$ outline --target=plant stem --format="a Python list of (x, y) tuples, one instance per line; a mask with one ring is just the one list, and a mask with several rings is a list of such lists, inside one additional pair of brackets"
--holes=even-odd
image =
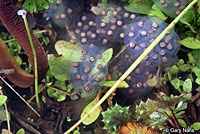
[(127, 70), (116, 82), (109, 90), (101, 99), (88, 113), (75, 124), (66, 132), (63, 134), (67, 134), (69, 133), (73, 130), (80, 124), (81, 124), (83, 120), (84, 120), (97, 108), (104, 102), (117, 87), (138, 65), (151, 51), (160, 41), (177, 23), (188, 11), (190, 9), (198, 2), (198, 0), (194, 0), (177, 16), (168, 26), (149, 46), (137, 59)]
[(40, 110), (40, 105), (38, 91), (38, 76), (37, 61), (36, 52), (34, 46), (30, 32), (28, 24), (26, 17), (23, 18), (24, 21), (28, 36), (31, 46), (33, 52), (34, 60), (34, 68), (33, 66), (34, 70), (35, 86), (35, 90), (36, 100), (37, 106)]

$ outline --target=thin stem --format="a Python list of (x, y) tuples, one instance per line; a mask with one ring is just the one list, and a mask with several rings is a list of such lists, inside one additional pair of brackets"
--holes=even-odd
[(40, 105), (38, 91), (38, 76), (37, 61), (36, 52), (34, 46), (30, 32), (28, 24), (26, 17), (26, 16), (23, 18), (27, 32), (31, 46), (33, 52), (34, 60), (34, 71), (35, 85), (35, 90), (36, 100), (37, 106), (40, 110)]
[[(7, 106), (6, 102), (2, 105), (4, 105), (6, 113), (7, 124), (8, 130), (8, 134), (12, 133), (11, 132), (10, 123), (9, 119), (9, 115)], [(3, 95), (2, 87), (0, 85), (0, 94)]]
[(177, 16), (168, 26), (149, 46), (137, 59), (128, 69), (116, 82), (109, 90), (101, 99), (89, 112), (74, 125), (66, 132), (63, 134), (67, 134), (69, 133), (73, 130), (80, 124), (81, 124), (83, 120), (84, 120), (97, 108), (104, 102), (117, 87), (131, 72), (135, 69), (138, 65), (148, 54), (159, 42), (177, 23), (186, 13), (190, 9), (198, 2), (198, 0), (194, 0)]

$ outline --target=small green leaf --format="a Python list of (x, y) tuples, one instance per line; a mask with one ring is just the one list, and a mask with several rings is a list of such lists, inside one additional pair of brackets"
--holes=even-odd
[(187, 38), (186, 38), (180, 41), (180, 44), (188, 48), (193, 49), (199, 49), (200, 47), (200, 41), (199, 40), (194, 38), (189, 37)]
[(4, 95), (0, 95), (0, 106), (1, 106), (6, 102), (7, 98), (8, 97)]
[(185, 80), (183, 86), (183, 91), (187, 93), (190, 93), (192, 90), (192, 83), (191, 78), (190, 80), (189, 78)]
[(177, 106), (176, 109), (178, 112), (179, 110), (183, 105), (183, 101), (180, 101)]
[(178, 67), (175, 65), (173, 65), (170, 69), (170, 71), (169, 69), (170, 74), (175, 75), (173, 74), (177, 74), (178, 70)]
[(191, 53), (188, 53), (188, 60), (190, 64), (192, 64), (196, 62), (194, 58)]
[(154, 5), (153, 4), (152, 9), (148, 15), (151, 16), (156, 16), (163, 20), (164, 21), (168, 18)]
[(153, 1), (151, 0), (129, 0), (130, 5), (129, 3), (129, 5), (125, 6), (125, 9), (131, 12), (134, 12), (143, 14), (147, 14), (151, 11), (153, 3)]
[(177, 64), (177, 66), (185, 65), (184, 64), (184, 60), (182, 59), (180, 59)]
[(179, 70), (183, 72), (186, 72), (191, 69), (191, 66), (187, 64), (186, 64), (179, 66)]
[[(57, 41), (55, 45), (55, 48), (58, 54), (63, 56), (69, 58), (72, 56), (73, 52), (77, 50), (78, 47), (79, 49), (79, 45), (75, 44), (73, 44), (69, 42), (62, 40), (58, 41)], [(81, 50), (79, 51), (81, 52)], [(81, 53), (79, 54), (81, 55)]]
[(18, 130), (16, 134), (25, 134), (25, 132), (23, 128), (22, 128)]
[(170, 81), (170, 82), (173, 86), (175, 89), (179, 89), (180, 87), (180, 80), (178, 78), (174, 78), (176, 79)]
[[(103, 85), (103, 86), (108, 87), (112, 87), (116, 82), (117, 81), (105, 81)], [(118, 86), (117, 88), (128, 88), (130, 86), (125, 82), (127, 81), (122, 81)]]
[[(100, 114), (100, 110), (101, 109), (97, 108), (83, 121), (83, 124), (88, 125), (89, 125), (95, 121), (99, 116)], [(81, 114), (81, 118), (82, 118), (94, 107), (97, 103), (96, 97), (93, 101), (86, 106)]]
[(70, 75), (69, 71), (70, 61), (65, 59), (65, 57), (61, 56), (63, 57), (57, 57), (57, 58), (51, 55), (48, 55), (49, 60), (49, 64), (50, 70), (53, 76), (57, 79), (62, 81), (69, 80), (70, 80)]
[(193, 123), (192, 128), (193, 126), (194, 130), (199, 131), (200, 129), (200, 122), (197, 122)]
[(184, 120), (180, 119), (178, 119), (178, 123), (179, 123), (181, 127), (186, 128), (187, 128), (187, 125)]
[(197, 77), (200, 76), (200, 69), (196, 69), (195, 72), (195, 74)]
[(196, 82), (199, 86), (200, 84), (200, 77), (197, 77), (195, 81), (195, 84)]
[(190, 23), (194, 20), (195, 16), (195, 14), (194, 10), (191, 10), (187, 12), (180, 20), (180, 22), (181, 22), (189, 27), (193, 33), (197, 33), (196, 32)]

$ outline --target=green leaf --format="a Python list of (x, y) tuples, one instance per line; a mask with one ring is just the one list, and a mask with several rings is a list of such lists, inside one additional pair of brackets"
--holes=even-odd
[(180, 119), (178, 119), (178, 122), (181, 127), (186, 128), (187, 128), (187, 125), (184, 120)]
[(149, 12), (150, 12), (152, 8), (153, 2), (152, 0), (129, 0), (129, 2), (130, 4), (126, 6), (125, 5), (125, 9), (131, 12), (134, 12), (144, 14), (149, 14)]
[[(99, 116), (100, 114), (100, 110), (101, 109), (97, 108), (83, 121), (83, 124), (88, 125), (89, 125), (95, 121)], [(97, 103), (96, 97), (93, 101), (86, 106), (81, 114), (81, 118), (82, 118), (94, 107)]]
[(176, 109), (178, 112), (179, 110), (183, 105), (183, 101), (180, 101), (177, 106)]
[(199, 86), (200, 84), (200, 77), (197, 77), (195, 81), (195, 84), (196, 82)]
[(191, 53), (188, 53), (188, 60), (190, 64), (192, 64), (196, 62), (194, 58)]
[(195, 17), (195, 13), (194, 10), (191, 10), (187, 12), (180, 20), (180, 22), (181, 22), (189, 27), (193, 33), (197, 33), (196, 32), (190, 23), (191, 22), (193, 21)]
[(200, 47), (200, 41), (199, 40), (194, 38), (189, 37), (187, 38), (186, 38), (180, 41), (180, 44), (188, 48), (193, 49), (199, 49)]
[(176, 113), (178, 113), (178, 112), (186, 109), (187, 107), (187, 103), (184, 102), (183, 104), (183, 101), (180, 101), (177, 106), (175, 110)]
[(27, 0), (24, 2), (23, 9), (24, 9), (29, 12), (31, 13), (35, 12), (33, 13), (39, 13), (37, 12), (41, 11), (45, 9), (48, 9), (49, 7), (49, 3), (48, 2), (52, 3), (56, 1), (57, 0)]
[(199, 131), (200, 129), (200, 122), (197, 122), (193, 123), (192, 128), (193, 126), (194, 130)]
[(153, 4), (152, 9), (148, 15), (151, 16), (155, 16), (159, 18), (164, 21), (168, 18), (154, 5)]
[(195, 74), (197, 77), (200, 76), (200, 69), (196, 69), (195, 72)]
[[(0, 124), (2, 120), (3, 121), (6, 121), (7, 120), (6, 113), (6, 112), (3, 106), (0, 106)], [(9, 115), (9, 120), (10, 118), (10, 113)]]
[(71, 64), (69, 60), (66, 60), (66, 58), (62, 56), (63, 57), (57, 57), (57, 58), (52, 55), (48, 55), (49, 63), (50, 70), (53, 76), (57, 79), (61, 81), (70, 80), (70, 75), (69, 70), (70, 72), (69, 68), (70, 64)]
[(170, 74), (175, 75), (173, 74), (177, 74), (178, 70), (178, 67), (175, 65), (173, 65), (170, 69), (170, 71), (169, 69)]
[[(116, 82), (117, 81), (105, 81), (103, 85), (103, 86), (108, 87), (112, 87)], [(118, 86), (117, 88), (128, 88), (130, 86), (125, 82), (127, 81), (122, 81)]]
[(175, 89), (179, 89), (180, 87), (180, 80), (178, 78), (174, 78), (176, 79), (170, 81), (170, 82), (173, 86)]
[(183, 91), (187, 93), (190, 93), (192, 90), (192, 83), (191, 78), (190, 80), (189, 78), (185, 80), (183, 86)]
[(0, 106), (1, 106), (6, 102), (7, 98), (8, 97), (4, 95), (0, 95)]
[(191, 66), (187, 64), (186, 64), (179, 66), (179, 70), (183, 72), (186, 72), (191, 69)]
[(18, 130), (16, 134), (25, 134), (25, 132), (23, 128), (22, 128)]
[(184, 60), (182, 59), (180, 59), (177, 64), (177, 66), (185, 65), (184, 64)]
[(63, 56), (66, 57), (70, 57), (74, 51), (78, 48), (79, 48), (79, 45), (75, 44), (73, 44), (69, 42), (62, 40), (58, 41), (57, 41), (55, 45), (55, 48), (58, 54)]

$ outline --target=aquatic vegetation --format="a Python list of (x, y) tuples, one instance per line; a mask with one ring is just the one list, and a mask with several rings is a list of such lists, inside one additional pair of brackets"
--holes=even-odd
[(23, 9), (27, 10), (28, 12), (33, 13), (33, 12), (37, 13), (45, 9), (48, 9), (49, 7), (49, 2), (52, 3), (56, 1), (57, 0), (39, 0), (35, 1), (31, 0), (26, 0), (23, 5)]
[(188, 1), (190, 0), (172, 0), (174, 1), (170, 0), (153, 0), (156, 6), (163, 12), (169, 16), (173, 18), (174, 18), (179, 15), (184, 8), (188, 5)]
[(143, 133), (148, 134), (158, 134), (158, 132), (152, 131), (152, 130), (147, 127), (149, 126), (145, 126), (141, 124), (137, 124), (133, 122), (134, 123), (129, 122), (128, 121), (126, 126), (122, 126), (121, 129), (121, 133), (124, 134), (139, 134)]
[(115, 133), (120, 131), (120, 128), (121, 126), (126, 124), (126, 122), (130, 121), (131, 114), (129, 112), (129, 107), (121, 107), (120, 105), (116, 104), (115, 105), (115, 106), (111, 108), (113, 109), (108, 109), (104, 112), (102, 113), (103, 117), (103, 118), (102, 122), (103, 121), (105, 125), (104, 128), (105, 129), (110, 132)]
[[(162, 107), (162, 103), (161, 103), (158, 101), (153, 100), (149, 99), (145, 102), (141, 101), (138, 105), (137, 104), (134, 112), (133, 117), (137, 123), (138, 122), (145, 124), (143, 125), (148, 125), (154, 122), (156, 121), (149, 118), (150, 114), (152, 114), (152, 113), (157, 111), (158, 109)], [(153, 126), (151, 127), (155, 129), (161, 130), (167, 127), (167, 122), (163, 122), (161, 123), (160, 121), (160, 123)]]
[(156, 125), (165, 123), (167, 121), (175, 128), (180, 128), (179, 124), (175, 123), (177, 122), (177, 119), (182, 119), (186, 109), (188, 105), (188, 101), (192, 99), (191, 96), (193, 96), (189, 93), (183, 93), (178, 96), (179, 95), (174, 95), (172, 94), (169, 96), (162, 92), (161, 92), (157, 94), (157, 98), (163, 103), (165, 104), (165, 107), (161, 108), (158, 108), (158, 110), (150, 114), (152, 115), (148, 116), (155, 122), (151, 123), (151, 126), (155, 126)]
[[(47, 89), (48, 95), (59, 101), (74, 101), (74, 95), (78, 100), (80, 96), (85, 99), (93, 99), (103, 86), (105, 95), (100, 101), (96, 99), (86, 107), (81, 116), (81, 120), (66, 133), (68, 133), (86, 118), (84, 124), (88, 125), (96, 121), (95, 125), (91, 125), (93, 128), (97, 126), (101, 128), (103, 124), (108, 133), (120, 133), (120, 127), (123, 133), (154, 133), (149, 127), (162, 129), (170, 123), (170, 126), (177, 128), (184, 126), (183, 115), (188, 107), (187, 103), (192, 96), (191, 93), (195, 93), (192, 89), (192, 79), (186, 79), (183, 84), (183, 91), (186, 92), (179, 95), (172, 95), (167, 96), (165, 93), (159, 92), (157, 96), (158, 101), (152, 101), (142, 102), (136, 106), (135, 115), (132, 117), (128, 107), (115, 106), (103, 113), (103, 123), (98, 120), (100, 110), (96, 109), (97, 113), (91, 113), (99, 106), (111, 95), (108, 101), (109, 107), (113, 107), (111, 103), (118, 101), (118, 92), (114, 92), (120, 83), (123, 82), (129, 84), (125, 90), (123, 85), (120, 90), (128, 97), (121, 101), (134, 100), (150, 92), (155, 85), (159, 82), (156, 78), (160, 78), (159, 71), (173, 62), (179, 49), (179, 37), (172, 27), (180, 20), (180, 16), (172, 22), (166, 30), (163, 30), (169, 25), (156, 17), (152, 18), (143, 15), (155, 9), (159, 10), (155, 3), (152, 8), (153, 0), (142, 2), (142, 0), (134, 0), (112, 3), (110, 0), (108, 4), (99, 4), (93, 9), (88, 9), (92, 4), (86, 1), (91, 4), (87, 8), (85, 3), (80, 8), (80, 3), (75, 0), (73, 1), (68, 0), (64, 1), (57, 0), (55, 4), (51, 4), (49, 10), (44, 12), (43, 16), (48, 23), (52, 23), (52, 29), (61, 30), (61, 35), (57, 30), (58, 40), (63, 39), (68, 41), (66, 45), (64, 40), (59, 46), (56, 42), (56, 48), (57, 54), (52, 54), (48, 56), (50, 69), (45, 80), (45, 88), (51, 85), (60, 88), (55, 91)], [(173, 79), (170, 79), (170, 73), (176, 75), (179, 69), (179, 65), (174, 65), (166, 75), (172, 84)], [(134, 12), (126, 10), (132, 6), (139, 1), (137, 9)], [(200, 75), (199, 70), (193, 71), (198, 78)], [(142, 14), (143, 8), (139, 9), (140, 6), (148, 7)], [(106, 86), (109, 82), (111, 89), (107, 91)], [(158, 90), (165, 91), (163, 85), (158, 85), (161, 86)], [(163, 4), (170, 3), (170, 1), (164, 0)], [(186, 13), (191, 8), (192, 4), (186, 9)], [(182, 40), (183, 44), (187, 44), (187, 40)], [(198, 123), (193, 125), (198, 130)], [(192, 61), (190, 71), (195, 63)], [(63, 118), (65, 113), (60, 109)], [(144, 124), (143, 120), (152, 125)], [(182, 69), (187, 69), (182, 63)], [(130, 3), (127, 7), (124, 3)], [(57, 46), (61, 48), (57, 52)], [(56, 92), (60, 89), (62, 93)], [(112, 86), (113, 81), (117, 82)], [(167, 83), (162, 83), (165, 87)], [(104, 109), (108, 105), (103, 105)], [(195, 40), (192, 44), (198, 42)], [(188, 60), (192, 59), (190, 55)], [(72, 120), (74, 118), (67, 116)], [(59, 122), (63, 123), (61, 118)], [(169, 18), (166, 22), (170, 22)], [(91, 126), (83, 126), (87, 128)], [(178, 10), (175, 11), (178, 15)], [(174, 78), (179, 76), (172, 76)], [(133, 121), (136, 123), (129, 123)], [(122, 126), (126, 124), (127, 122), (127, 126)], [(140, 124), (141, 121), (144, 125)], [(108, 80), (105, 84), (105, 80)], [(103, 2), (108, 3), (104, 0)]]

